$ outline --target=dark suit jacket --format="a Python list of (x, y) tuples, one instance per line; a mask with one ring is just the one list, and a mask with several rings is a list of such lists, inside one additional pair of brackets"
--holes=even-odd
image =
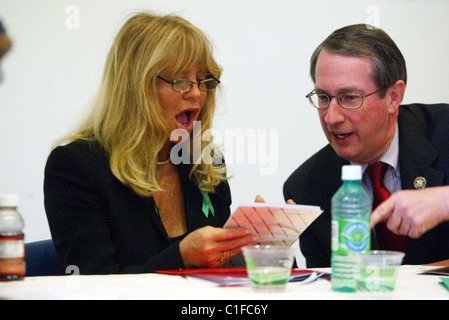
[[(56, 148), (51, 154), (47, 163), (44, 186), (46, 211), (54, 243), (64, 270), (69, 265), (75, 265), (79, 267), (81, 274), (138, 273), (152, 272), (156, 270), (185, 268), (179, 250), (179, 240), (170, 239), (158, 215), (153, 197), (143, 198), (122, 183), (112, 174), (109, 164), (109, 158), (105, 151), (97, 145), (78, 141), (63, 147)], [(228, 183), (222, 183), (210, 197), (215, 209), (215, 217), (211, 213), (207, 219), (202, 211), (203, 197), (196, 183), (188, 178), (191, 166), (180, 164), (178, 168), (185, 201), (185, 211), (188, 233), (205, 226), (223, 227), (230, 214), (231, 195)]]
[[(427, 187), (449, 185), (449, 105), (444, 104), (430, 105), (415, 104), (401, 106), (398, 119), (399, 131), (399, 162), (402, 185), (402, 189), (414, 189), (414, 180), (418, 177), (425, 177), (427, 181)], [(313, 205), (320, 206), (325, 212), (300, 236), (300, 244), (301, 250), (306, 259), (307, 267), (329, 267), (331, 254), (331, 199), (341, 185), (341, 167), (350, 163), (339, 157), (334, 151), (331, 146), (327, 145), (298, 168), (287, 180), (284, 185), (284, 196), (286, 200), (292, 199), (299, 204)], [(416, 240), (409, 239), (410, 264), (422, 264), (449, 259), (449, 223), (445, 222)], [(377, 244), (375, 238), (371, 247), (376, 248)]]

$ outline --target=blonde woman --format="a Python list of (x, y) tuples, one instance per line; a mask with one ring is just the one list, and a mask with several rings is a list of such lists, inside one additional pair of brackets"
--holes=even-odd
[[(91, 114), (79, 129), (64, 140), (65, 145), (55, 148), (49, 157), (45, 173), (45, 205), (52, 236), (63, 267), (76, 264), (82, 274), (132, 273), (152, 272), (156, 270), (192, 267), (215, 267), (223, 265), (254, 239), (243, 229), (222, 229), (230, 213), (231, 197), (224, 166), (216, 151), (213, 155), (215, 162), (194, 160), (191, 151), (187, 156), (188, 161), (179, 162), (178, 156), (186, 160), (186, 154), (178, 154), (191, 149), (194, 122), (201, 124), (201, 131), (210, 129), (215, 107), (215, 90), (220, 82), (221, 69), (213, 58), (210, 43), (202, 32), (184, 19), (174, 16), (157, 16), (141, 12), (127, 21), (115, 39), (107, 59), (103, 80)], [(210, 156), (210, 141), (201, 147), (203, 156)], [(171, 137), (172, 132), (186, 132), (183, 139)], [(178, 143), (184, 143), (189, 148), (176, 148), (177, 152), (171, 152)]]

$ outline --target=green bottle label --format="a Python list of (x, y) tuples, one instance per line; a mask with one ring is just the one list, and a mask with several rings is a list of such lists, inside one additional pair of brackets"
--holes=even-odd
[(337, 254), (344, 255), (351, 253), (359, 253), (370, 250), (370, 219), (350, 219), (334, 218), (332, 222), (332, 251)]

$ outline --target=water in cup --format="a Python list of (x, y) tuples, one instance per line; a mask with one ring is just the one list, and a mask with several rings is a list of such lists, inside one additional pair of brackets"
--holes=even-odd
[(290, 248), (286, 247), (268, 245), (264, 246), (257, 245), (243, 248), (248, 274), (252, 288), (258, 291), (264, 291), (277, 292), (285, 290), (291, 274), (291, 270), (293, 263), (293, 259), (294, 255)]

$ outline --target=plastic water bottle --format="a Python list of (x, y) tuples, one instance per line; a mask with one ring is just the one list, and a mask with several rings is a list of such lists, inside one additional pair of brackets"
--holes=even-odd
[(371, 243), (370, 218), (372, 210), (372, 200), (361, 185), (362, 171), (361, 166), (348, 166), (342, 167), (342, 175), (343, 185), (337, 192), (332, 199), (332, 288), (334, 291), (347, 292), (355, 292), (356, 290), (357, 261), (357, 256), (366, 251), (370, 250)]
[(15, 195), (0, 195), (0, 281), (22, 280), (25, 275), (25, 247), (23, 230), (24, 226), (23, 220), (20, 214), (17, 210), (19, 203), (19, 198)]

